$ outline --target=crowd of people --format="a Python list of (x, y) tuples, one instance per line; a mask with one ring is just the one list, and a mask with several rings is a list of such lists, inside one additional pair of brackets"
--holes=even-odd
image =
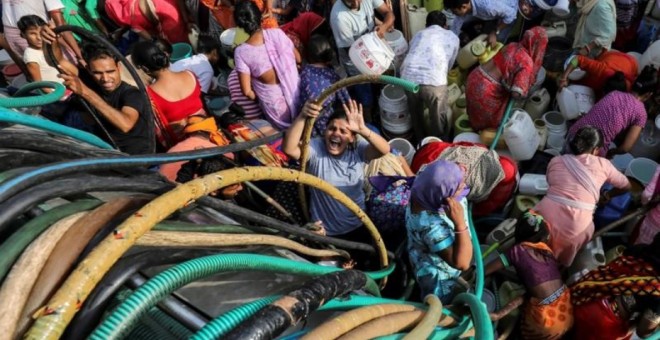
[[(0, 44), (31, 81), (51, 81), (63, 84), (68, 91), (60, 101), (43, 107), (41, 115), (62, 124), (95, 133), (126, 154), (187, 151), (254, 139), (284, 131), (284, 138), (237, 155), (228, 153), (217, 159), (172, 163), (158, 169), (168, 180), (181, 182), (241, 164), (295, 167), (306, 161), (307, 171), (335, 186), (381, 224), (387, 245), (403, 245), (421, 297), (434, 293), (447, 305), (462, 288), (459, 282), (472, 270), (473, 234), (468, 225), (469, 202), (485, 202), (503, 194), (508, 201), (516, 189), (497, 185), (513, 175), (504, 171), (499, 157), (477, 143), (429, 143), (413, 168), (376, 129), (377, 87), (371, 84), (357, 84), (332, 94), (323, 103), (315, 102), (322, 92), (343, 77), (361, 74), (348, 55), (355, 40), (372, 31), (381, 38), (394, 29), (396, 19), (391, 2), (381, 0), (289, 1), (239, 0), (107, 0), (100, 4), (92, 0), (2, 0), (3, 29)], [(550, 74), (547, 81), (561, 91), (572, 83), (592, 87), (598, 99), (593, 107), (571, 124), (562, 153), (547, 164), (548, 192), (533, 209), (522, 212), (515, 229), (514, 245), (486, 267), (488, 275), (512, 266), (527, 292), (490, 316), (495, 322), (515, 308), (524, 308), (519, 334), (525, 339), (558, 339), (572, 334), (575, 339), (626, 339), (634, 332), (642, 338), (658, 330), (660, 323), (660, 195), (659, 167), (642, 194), (642, 203), (649, 209), (623, 255), (566, 286), (566, 270), (595, 233), (594, 212), (600, 204), (631, 189), (631, 180), (612, 165), (611, 157), (631, 151), (648, 120), (657, 116), (658, 65), (642, 65), (631, 55), (612, 47), (635, 45), (634, 30), (641, 25), (646, 0), (570, 0), (577, 23), (571, 33), (573, 50), (563, 71)], [(450, 141), (453, 125), (449, 112), (449, 71), (454, 68), (462, 45), (483, 34), (488, 47), (505, 44), (491, 59), (464, 71), (466, 110), (471, 128), (476, 132), (501, 126), (509, 102), (530, 98), (550, 42), (545, 28), (538, 25), (542, 16), (562, 1), (552, 0), (444, 0), (444, 11), (429, 12), (423, 29), (410, 37), (408, 52), (395, 74), (420, 86), (419, 92), (406, 94), (414, 144), (430, 136)], [(318, 190), (309, 189), (309, 218), (326, 235), (369, 244), (372, 240), (359, 218), (335, 199)], [(113, 45), (134, 36), (125, 62), (108, 46), (57, 28), (67, 24), (82, 27)], [(207, 28), (206, 19), (225, 30), (238, 29), (246, 37), (230, 51), (205, 29), (193, 40), (199, 27)], [(194, 54), (173, 63), (173, 43), (195, 44)], [(245, 188), (238, 183), (212, 194), (233, 202)], [(310, 118), (314, 122), (307, 160), (303, 158), (303, 129)], [(133, 66), (146, 86), (147, 97), (138, 90), (127, 69)], [(222, 115), (209, 108), (213, 98), (227, 99)], [(575, 82), (569, 76), (579, 67), (587, 76)], [(79, 100), (87, 102), (94, 112), (87, 112)], [(200, 2), (210, 17), (200, 16)], [(602, 191), (605, 182), (615, 189)]]

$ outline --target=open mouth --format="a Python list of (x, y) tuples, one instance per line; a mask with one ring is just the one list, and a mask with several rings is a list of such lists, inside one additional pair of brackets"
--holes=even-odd
[(337, 137), (331, 137), (329, 140), (329, 144), (330, 148), (337, 149), (340, 147), (341, 143), (341, 139)]

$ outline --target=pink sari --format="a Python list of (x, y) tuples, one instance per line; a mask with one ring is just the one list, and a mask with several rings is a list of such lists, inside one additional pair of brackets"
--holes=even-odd
[(281, 29), (267, 29), (263, 31), (264, 42), (268, 55), (270, 61), (280, 82), (279, 86), (281, 89), (288, 108), (290, 115), (287, 120), (289, 125), (297, 115), (298, 100), (299, 94), (299, 76), (294, 53), (294, 47), (292, 42)]

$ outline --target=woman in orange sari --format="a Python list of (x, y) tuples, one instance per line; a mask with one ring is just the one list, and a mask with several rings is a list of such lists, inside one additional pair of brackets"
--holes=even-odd
[[(225, 29), (236, 27), (233, 14), (235, 2), (234, 0), (201, 0), (201, 3), (209, 9), (215, 19), (222, 28)], [(272, 0), (250, 0), (256, 4), (262, 14), (262, 20), (261, 25), (262, 29), (277, 28), (278, 24), (276, 19), (272, 13)]]

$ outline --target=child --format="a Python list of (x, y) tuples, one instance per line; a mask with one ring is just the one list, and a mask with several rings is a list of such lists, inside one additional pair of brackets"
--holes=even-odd
[(412, 267), (423, 298), (429, 294), (437, 295), (445, 305), (451, 302), (455, 285), (461, 272), (469, 268), (473, 252), (470, 234), (467, 224), (467, 195), (470, 189), (466, 188), (464, 170), (456, 163), (438, 159), (422, 168), (415, 179), (411, 189), (410, 205), (406, 209), (406, 225), (408, 240), (408, 250)]
[[(46, 25), (46, 22), (38, 16), (34, 15), (28, 15), (20, 18), (17, 24), (23, 38), (27, 40), (28, 46), (24, 53), (23, 58), (32, 81), (50, 81), (63, 83), (63, 79), (58, 77), (59, 71), (47, 63), (44, 52), (42, 49), (41, 28)], [(52, 89), (43, 89), (49, 93)]]
[[(310, 100), (316, 99), (323, 91), (334, 83), (340, 80), (339, 76), (332, 67), (332, 63), (335, 58), (335, 51), (330, 42), (326, 37), (317, 35), (312, 36), (306, 48), (308, 64), (305, 65), (300, 75), (300, 99), (299, 103), (304, 103)], [(338, 96), (343, 104), (350, 98), (346, 89), (342, 88), (338, 93), (331, 96), (323, 103), (323, 108), (320, 113), (315, 122), (312, 134), (313, 137), (322, 136), (326, 129), (329, 118), (333, 111), (333, 106)]]
[[(177, 174), (176, 181), (180, 183), (184, 183), (192, 180), (196, 178), (223, 170), (229, 169), (234, 167), (229, 161), (221, 158), (208, 158), (206, 159), (189, 161), (183, 165)], [(233, 201), (243, 188), (241, 183), (237, 183), (222, 188), (209, 194), (210, 196), (229, 201)]]
[(531, 210), (527, 210), (523, 214), (515, 229), (515, 245), (486, 267), (486, 275), (502, 269), (510, 265), (514, 267), (527, 291), (529, 298), (526, 302), (522, 296), (512, 301), (500, 311), (491, 315), (492, 322), (498, 320), (525, 302), (523, 308), (521, 330), (523, 339), (559, 339), (573, 326), (573, 313), (569, 290), (563, 283), (559, 269), (559, 265), (547, 243), (549, 236), (549, 228), (542, 216)]

